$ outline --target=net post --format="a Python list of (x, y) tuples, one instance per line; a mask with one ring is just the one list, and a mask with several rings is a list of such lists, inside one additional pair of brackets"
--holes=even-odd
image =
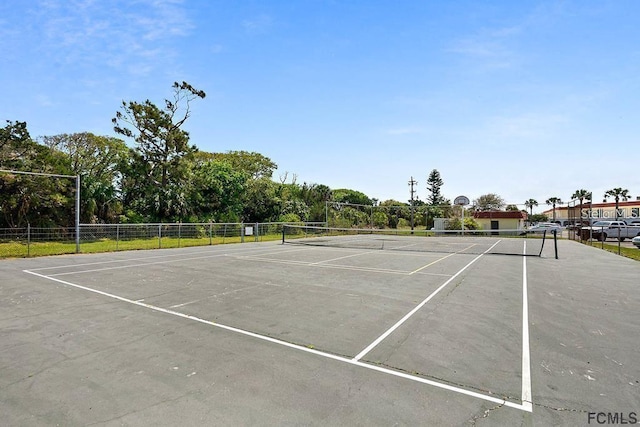
[(546, 236), (547, 230), (543, 230), (542, 238), (542, 242), (538, 256), (541, 257), (543, 252), (544, 246), (546, 240)]
[(554, 239), (554, 245), (555, 259), (558, 259), (558, 254), (557, 237), (557, 230), (555, 230), (553, 231)]
[(75, 241), (76, 245), (76, 253), (80, 253), (80, 206), (81, 202), (80, 187), (80, 176), (79, 174), (75, 176), (76, 183), (76, 187), (75, 210), (75, 227), (76, 237)]
[(284, 246), (285, 242), (285, 236), (286, 224), (283, 224), (282, 229), (282, 243)]

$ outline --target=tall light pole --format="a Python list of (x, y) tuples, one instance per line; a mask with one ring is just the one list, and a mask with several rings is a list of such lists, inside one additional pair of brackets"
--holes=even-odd
[(54, 174), (31, 172), (8, 170), (0, 169), (0, 172), (6, 173), (39, 176), (61, 178), (70, 178), (75, 179), (76, 185), (75, 212), (75, 233), (76, 253), (80, 252), (80, 206), (80, 175), (70, 175)]

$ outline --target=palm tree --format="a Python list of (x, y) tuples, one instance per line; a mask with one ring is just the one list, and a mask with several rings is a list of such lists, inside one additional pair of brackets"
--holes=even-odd
[(604, 196), (605, 197), (604, 201), (606, 202), (606, 197), (613, 197), (615, 201), (615, 219), (618, 220), (618, 216), (619, 202), (621, 199), (624, 201), (628, 200), (629, 194), (629, 190), (620, 188), (614, 188), (607, 191)]
[(544, 202), (548, 205), (552, 205), (553, 207), (553, 220), (551, 221), (555, 222), (556, 220), (556, 213), (555, 211), (556, 205), (561, 205), (562, 203), (561, 199), (557, 197), (552, 197), (548, 199)]
[(578, 199), (580, 203), (579, 205), (580, 213), (580, 220), (583, 217), (582, 210), (583, 201), (586, 200), (591, 201), (592, 199), (592, 193), (587, 190), (583, 189), (580, 189), (575, 191), (571, 197), (573, 198), (571, 199)]
[(534, 199), (529, 199), (524, 203), (527, 208), (529, 208), (530, 212), (530, 215), (533, 215), (533, 211), (532, 213), (533, 207), (538, 207), (538, 202)]
[[(533, 216), (533, 208), (534, 206), (538, 206), (538, 202), (534, 199), (528, 199), (524, 204), (530, 211), (530, 217)], [(532, 223), (531, 219), (529, 217), (529, 222)]]

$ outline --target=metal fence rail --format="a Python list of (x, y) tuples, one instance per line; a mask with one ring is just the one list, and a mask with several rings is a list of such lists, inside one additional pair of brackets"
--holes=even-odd
[[(153, 224), (80, 224), (79, 229), (79, 252), (86, 253), (141, 249), (150, 249), (213, 245), (217, 244), (255, 242), (270, 240), (279, 240), (284, 223), (159, 223)], [(41, 228), (28, 226), (21, 228), (0, 228), (0, 257), (28, 257), (32, 256), (76, 253), (76, 229), (72, 227), (57, 227)], [(323, 222), (307, 222), (298, 224), (322, 226), (327, 225)]]

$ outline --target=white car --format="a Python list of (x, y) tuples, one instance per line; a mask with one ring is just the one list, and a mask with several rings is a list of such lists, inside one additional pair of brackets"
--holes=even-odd
[(562, 232), (562, 228), (559, 224), (555, 223), (550, 223), (546, 222), (544, 223), (539, 223), (531, 227), (527, 230), (527, 233), (542, 233), (546, 231), (549, 234), (554, 231), (558, 233)]
[(640, 235), (635, 237), (631, 240), (633, 244), (634, 245), (640, 249)]

